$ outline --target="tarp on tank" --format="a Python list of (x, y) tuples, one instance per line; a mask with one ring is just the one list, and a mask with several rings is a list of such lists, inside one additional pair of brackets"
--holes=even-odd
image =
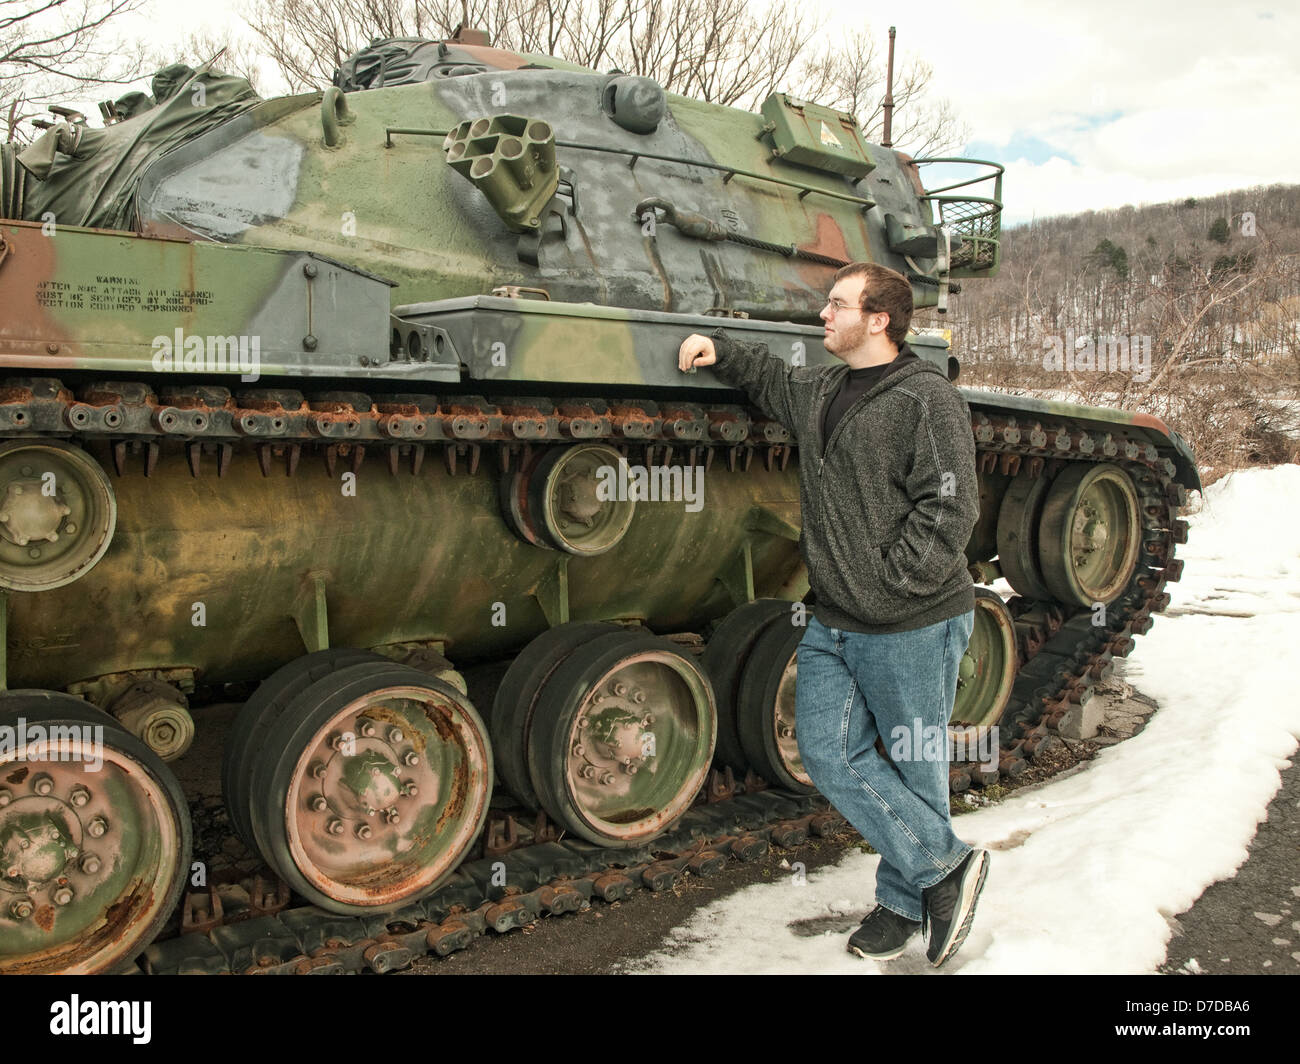
[(474, 62), (452, 45), (420, 38), (393, 38), (375, 41), (347, 58), (334, 73), (333, 82), (346, 92), (428, 81), (440, 76), (446, 77), (453, 69), (457, 74), (482, 72), (488, 69), (486, 65)]
[(344, 60), (334, 73), (332, 82), (346, 92), (391, 87), (482, 73), (486, 71), (531, 68), (565, 69), (577, 72), (590, 72), (588, 68), (549, 56), (525, 54), (488, 46), (484, 33), (481, 38), (438, 41), (412, 37), (377, 39)]
[(4, 203), (16, 217), (34, 221), (53, 221), (57, 224), (129, 230), (137, 228), (134, 194), (146, 167), (160, 155), (262, 102), (244, 78), (213, 71), (207, 63), (197, 69), (176, 63), (158, 72), (152, 80), (153, 97), (138, 92), (126, 95), (116, 102), (117, 110), (132, 117), (100, 129), (61, 121), (16, 155), (19, 170), (4, 167), (10, 180), (21, 175), (21, 187), (7, 191)]

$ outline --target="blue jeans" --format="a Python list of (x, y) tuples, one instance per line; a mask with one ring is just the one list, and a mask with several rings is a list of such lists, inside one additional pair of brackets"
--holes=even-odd
[[(921, 891), (943, 879), (972, 850), (952, 832), (949, 805), (947, 726), (954, 704), (958, 667), (972, 632), (974, 611), (908, 632), (874, 635), (828, 628), (812, 616), (797, 651), (796, 734), (802, 762), (816, 787), (880, 854), (876, 885), (876, 903), (912, 920), (921, 920)], [(874, 747), (878, 735), (891, 756), (884, 759)]]

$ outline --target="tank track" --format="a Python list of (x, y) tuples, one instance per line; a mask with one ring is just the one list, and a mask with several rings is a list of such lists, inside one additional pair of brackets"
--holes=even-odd
[(520, 846), (503, 855), (467, 861), (426, 900), (393, 913), (364, 917), (335, 916), (313, 907), (287, 909), (288, 892), (259, 879), (238, 922), (225, 923), (219, 894), (212, 888), (182, 901), (182, 935), (150, 945), (140, 961), (148, 974), (335, 974), (397, 970), (423, 955), (447, 956), (490, 930), (502, 934), (546, 916), (586, 909), (593, 900), (620, 902), (639, 889), (659, 891), (673, 888), (685, 874), (705, 876), (724, 870), (730, 860), (753, 861), (765, 855), (772, 846), (797, 847), (811, 836), (827, 836), (844, 824), (820, 796), (797, 796), (765, 790), (691, 808), (670, 832), (637, 849), (606, 849), (570, 839)]
[[(134, 458), (148, 477), (162, 458), (184, 457), (193, 475), (225, 474), (235, 447), (254, 449), (262, 475), (294, 475), (305, 452), (318, 454), (332, 474), (339, 465), (357, 472), (368, 454), (381, 454), (391, 475), (418, 475), (429, 449), (440, 450), (449, 474), (475, 473), (488, 447), (502, 472), (527, 461), (532, 444), (603, 440), (625, 453), (637, 446), (648, 463), (711, 464), (720, 452), (728, 470), (747, 470), (758, 452), (768, 469), (787, 467), (794, 446), (786, 429), (744, 406), (671, 400), (404, 395), (228, 388), (204, 384), (158, 390), (143, 381), (106, 381), (69, 389), (53, 378), (13, 378), (0, 382), (0, 435), (75, 438), (92, 450), (103, 448), (119, 476)], [(337, 917), (311, 907), (290, 909), (286, 886), (257, 879), (244, 912), (225, 914), (215, 888), (188, 893), (182, 902), (179, 937), (154, 942), (140, 959), (145, 972), (285, 973), (308, 974), (396, 970), (423, 954), (447, 955), (490, 929), (502, 933), (538, 918), (627, 897), (635, 888), (667, 889), (683, 875), (717, 872), (731, 856), (746, 861), (833, 831), (841, 822), (820, 796), (797, 796), (770, 790), (752, 777), (741, 794), (730, 774), (714, 771), (695, 805), (670, 833), (639, 850), (606, 850), (573, 840), (557, 841), (541, 821), (536, 832), (521, 831), (513, 813), (492, 812), (476, 847), (480, 857), (463, 864), (447, 883), (421, 904), (378, 917)], [(1187, 499), (1172, 462), (1138, 434), (1116, 424), (1105, 431), (1068, 417), (1013, 415), (975, 409), (971, 419), (981, 473), (1040, 475), (1062, 461), (1114, 462), (1127, 469), (1138, 492), (1143, 542), (1135, 576), (1098, 626), (1090, 610), (1067, 611), (1060, 603), (1011, 598), (1020, 668), (1001, 722), (999, 766), (954, 764), (949, 772), (953, 792), (1021, 774), (1032, 757), (1049, 748), (1063, 715), (1086, 701), (1170, 601), (1165, 586), (1182, 575), (1174, 545), (1186, 542), (1187, 524), (1174, 515)]]
[(1188, 524), (1175, 513), (1187, 500), (1186, 488), (1174, 480), (1175, 466), (1150, 443), (1136, 440), (1121, 431), (1099, 433), (1070, 423), (1068, 418), (1047, 426), (1036, 420), (1020, 425), (1014, 416), (992, 416), (977, 412), (973, 416), (979, 471), (1041, 475), (1050, 461), (1085, 460), (1118, 464), (1132, 477), (1138, 496), (1142, 543), (1131, 583), (1108, 608), (1106, 622), (1099, 625), (1091, 609), (1066, 610), (1063, 603), (1028, 600), (1017, 595), (1007, 602), (1016, 627), (1018, 669), (1010, 700), (1000, 720), (1001, 757), (996, 774), (976, 765), (954, 765), (949, 773), (952, 791), (995, 782), (999, 776), (1018, 776), (1026, 767), (1025, 759), (1051, 743), (1064, 715), (1092, 700), (1096, 685), (1113, 674), (1115, 659), (1127, 657), (1134, 647), (1134, 637), (1146, 633), (1171, 600), (1165, 586), (1180, 579), (1184, 563), (1175, 557), (1175, 546), (1187, 542)]

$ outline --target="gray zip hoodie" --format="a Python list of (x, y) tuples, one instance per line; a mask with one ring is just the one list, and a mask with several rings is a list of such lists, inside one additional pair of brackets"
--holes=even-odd
[[(974, 608), (973, 586), (964, 551), (980, 512), (971, 417), (967, 404), (937, 365), (919, 358), (888, 373), (846, 411), (823, 447), (821, 417), (849, 366), (791, 367), (762, 344), (736, 341), (720, 329), (712, 334), (718, 359), (712, 368), (723, 381), (745, 391), (758, 407), (789, 430), (798, 444), (802, 522), (800, 546), (815, 599), (814, 614), (825, 626), (872, 634), (908, 631), (957, 616)], [(899, 356), (912, 353), (904, 343)]]

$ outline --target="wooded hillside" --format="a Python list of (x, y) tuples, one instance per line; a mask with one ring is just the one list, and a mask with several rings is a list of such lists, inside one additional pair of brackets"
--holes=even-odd
[(917, 325), (938, 325), (951, 330), (953, 349), (961, 362), (963, 386), (1057, 392), (1077, 402), (1145, 411), (1161, 417), (1192, 443), (1211, 477), (1251, 461), (1297, 461), (1297, 399), (1300, 395), (1300, 186), (1275, 185), (1204, 198), (1051, 218), (1004, 230), (1001, 273), (991, 281), (967, 280), (947, 316), (918, 315)]

